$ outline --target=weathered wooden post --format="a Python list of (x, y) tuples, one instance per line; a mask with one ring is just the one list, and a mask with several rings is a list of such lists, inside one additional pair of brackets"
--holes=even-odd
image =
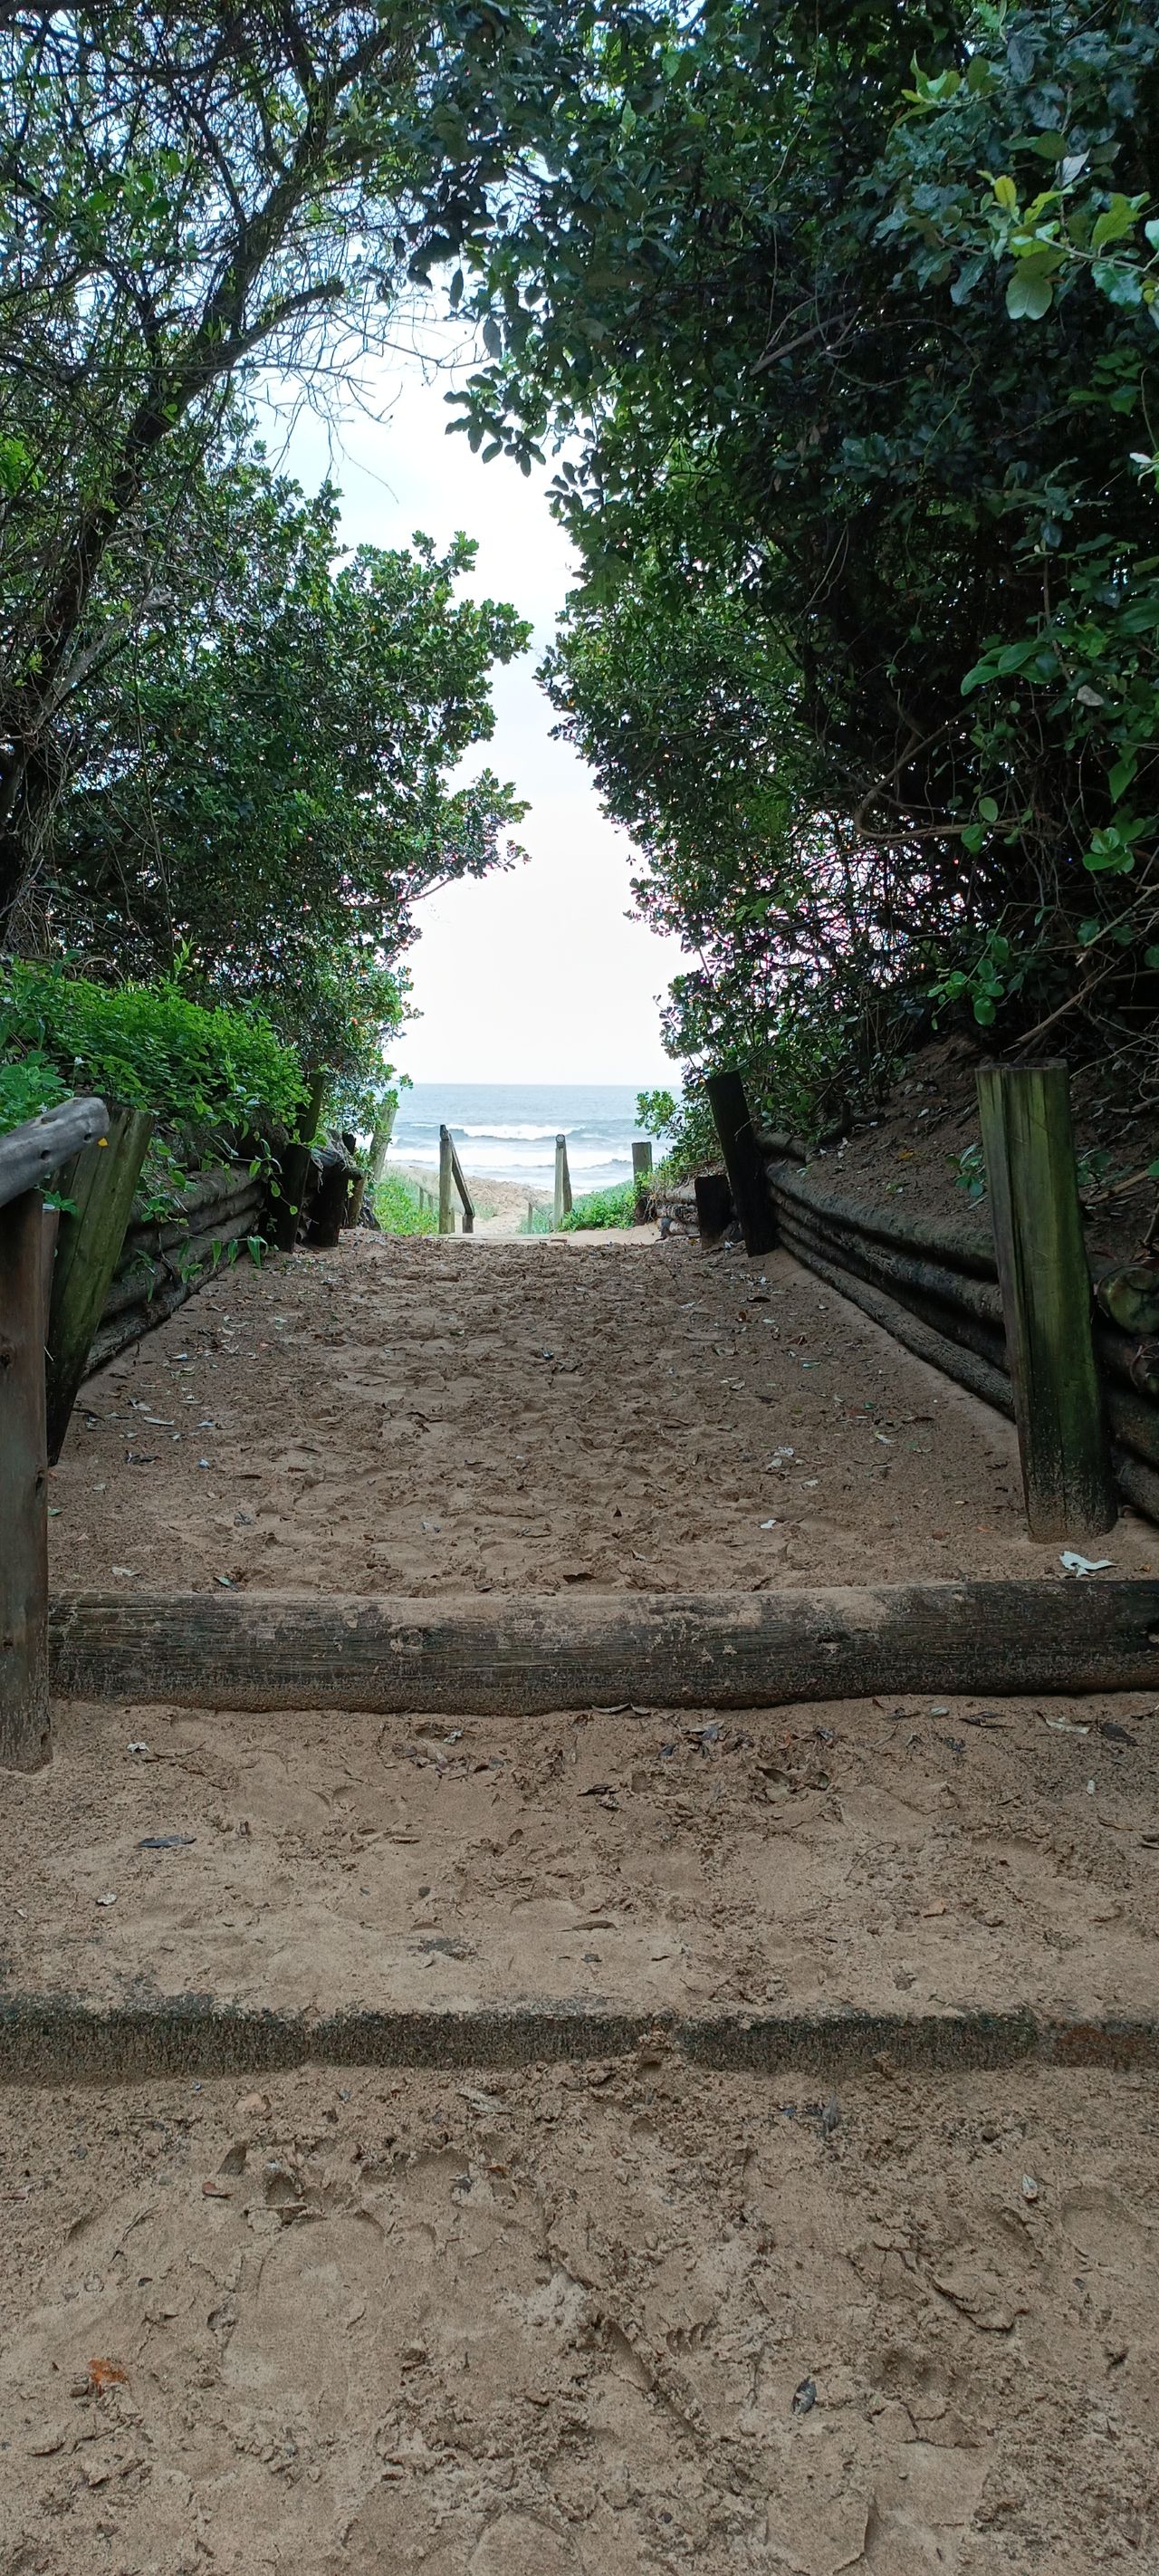
[(107, 1129), (105, 1105), (94, 1098), (72, 1101), (0, 1139), (0, 1764), (32, 1770), (49, 1758), (50, 1738), (48, 1662), (47, 1471), (45, 1387), (45, 1222), (41, 1190), (63, 1163)]
[(154, 1122), (150, 1112), (126, 1107), (110, 1115), (107, 1139), (91, 1142), (58, 1176), (59, 1193), (73, 1202), (75, 1213), (62, 1209), (53, 1274), (47, 1337), (47, 1447), (50, 1464), (58, 1460), (123, 1243), (141, 1170)]
[(452, 1201), (453, 1172), (452, 1167), (452, 1142), (448, 1126), (440, 1125), (439, 1201), (438, 1208), (438, 1231), (441, 1236), (454, 1233), (454, 1217)]
[(1030, 1535), (1040, 1539), (1094, 1535), (1114, 1526), (1117, 1508), (1102, 1394), (1092, 1336), (1092, 1293), (1078, 1195), (1066, 1065), (1055, 1062), (1019, 1067), (986, 1066), (977, 1076), (982, 1138)]
[(735, 1070), (708, 1076), (706, 1087), (748, 1256), (759, 1256), (775, 1248), (778, 1237), (775, 1211), (764, 1162), (752, 1124), (742, 1079)]
[(0, 1530), (0, 1762), (14, 1767), (34, 1769), (49, 1757), (50, 1727), (47, 1646), (47, 1463), (45, 1430), (44, 1317), (42, 1271), (43, 1210), (39, 1191), (29, 1190), (0, 1212)]
[(734, 1214), (731, 1187), (726, 1175), (714, 1173), (695, 1176), (694, 1191), (700, 1240), (705, 1243), (719, 1244)]
[(556, 1139), (553, 1214), (553, 1228), (557, 1230), (562, 1226), (564, 1216), (571, 1212), (573, 1204), (565, 1134), (557, 1133)]
[(281, 1194), (274, 1207), (273, 1232), (275, 1245), (281, 1251), (292, 1252), (296, 1243), (299, 1221), (310, 1169), (310, 1148), (321, 1120), (329, 1078), (327, 1071), (317, 1069), (308, 1074), (309, 1099), (300, 1116), (297, 1137), (288, 1142), (282, 1157), (279, 1177)]
[(631, 1147), (636, 1219), (642, 1222), (642, 1210), (647, 1202), (653, 1167), (653, 1148), (650, 1140), (634, 1141)]
[(380, 1107), (380, 1114), (373, 1125), (367, 1162), (367, 1182), (372, 1191), (379, 1186), (385, 1174), (388, 1151), (393, 1132), (398, 1103), (398, 1093), (391, 1093)]

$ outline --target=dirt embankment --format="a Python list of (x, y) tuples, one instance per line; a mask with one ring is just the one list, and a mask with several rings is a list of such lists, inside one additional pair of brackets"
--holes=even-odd
[[(956, 1036), (925, 1048), (910, 1060), (903, 1078), (878, 1115), (841, 1144), (819, 1151), (814, 1168), (862, 1205), (880, 1204), (905, 1214), (960, 1221), (976, 1208), (976, 1223), (986, 1224), (985, 1202), (974, 1195), (984, 1177), (975, 1085), (977, 1067), (987, 1059), (970, 1040)], [(1071, 1085), (1072, 1113), (1088, 1244), (1096, 1269), (1134, 1258), (1159, 1202), (1159, 1180), (1147, 1177), (1147, 1166), (1159, 1159), (1159, 1120), (1153, 1112), (1125, 1104), (1102, 1067), (1088, 1064), (1074, 1072)]]

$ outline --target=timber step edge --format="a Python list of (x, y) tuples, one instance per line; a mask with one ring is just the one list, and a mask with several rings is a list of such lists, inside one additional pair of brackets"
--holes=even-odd
[(970, 2073), (1019, 2064), (1129, 2072), (1159, 2068), (1159, 2018), (970, 2008), (922, 2015), (896, 2011), (786, 2014), (740, 2009), (696, 2017), (527, 2002), (462, 2010), (346, 2010), (326, 2016), (230, 2007), (196, 1994), (118, 2006), (95, 2006), (62, 1995), (13, 1995), (0, 2003), (0, 2083), (42, 2085), (271, 2074), (311, 2065), (440, 2069), (509, 2068), (632, 2057), (752, 2076), (775, 2076), (791, 2069), (825, 2082), (886, 2065), (916, 2073)]
[(534, 1714), (621, 1706), (755, 1708), (857, 1699), (881, 1693), (959, 1695), (1159, 1689), (1159, 1578), (1054, 1581), (1045, 1578), (867, 1587), (780, 1588), (749, 1594), (490, 1595), (459, 1600), (259, 1593), (60, 1595), (49, 1604), (50, 1685), (57, 1698), (237, 1710), (340, 1710), (387, 1714)]

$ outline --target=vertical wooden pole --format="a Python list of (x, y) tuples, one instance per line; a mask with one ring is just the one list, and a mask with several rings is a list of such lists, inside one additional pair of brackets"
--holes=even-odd
[(62, 1210), (54, 1270), (49, 1318), (46, 1404), (48, 1455), (53, 1464), (59, 1458), (74, 1405), (121, 1250), (153, 1124), (152, 1114), (138, 1109), (122, 1109), (110, 1115), (107, 1139), (86, 1146), (60, 1174), (55, 1186), (76, 1211)]
[(742, 1079), (734, 1070), (707, 1077), (706, 1087), (748, 1256), (759, 1256), (775, 1248), (778, 1238), (775, 1210), (769, 1189), (764, 1161), (754, 1133)]
[(731, 1188), (726, 1176), (713, 1173), (695, 1176), (694, 1190), (697, 1213), (699, 1239), (705, 1243), (720, 1243), (734, 1214)]
[(391, 1140), (398, 1104), (398, 1094), (394, 1093), (388, 1096), (374, 1125), (371, 1137), (367, 1166), (368, 1181), (373, 1191), (384, 1178), (389, 1145)]
[(572, 1196), (565, 1134), (558, 1133), (556, 1139), (553, 1215), (553, 1227), (559, 1230), (565, 1215), (572, 1211)]
[(527, 1204), (527, 1225), (526, 1229), (529, 1235), (535, 1233), (534, 1222), (535, 1204), (533, 1200), (529, 1198)]
[(298, 1136), (288, 1144), (283, 1154), (279, 1177), (281, 1194), (274, 1204), (273, 1236), (277, 1249), (292, 1252), (296, 1241), (300, 1214), (310, 1169), (310, 1147), (321, 1120), (329, 1078), (326, 1070), (314, 1070), (307, 1077), (310, 1087), (309, 1099), (300, 1116)]
[(1029, 1530), (1038, 1539), (1096, 1535), (1112, 1527), (1118, 1514), (1102, 1396), (1092, 1337), (1092, 1293), (1078, 1196), (1066, 1065), (1057, 1062), (1021, 1067), (986, 1067), (977, 1076), (982, 1136)]
[(47, 1462), (45, 1433), (43, 1214), (40, 1192), (29, 1191), (0, 1210), (0, 1765), (31, 1770), (46, 1762), (50, 1749), (47, 1641)]
[(653, 1168), (653, 1148), (650, 1140), (633, 1141), (631, 1148), (637, 1222), (641, 1221), (648, 1202), (650, 1184)]
[(440, 1138), (438, 1231), (440, 1236), (452, 1234), (454, 1230), (454, 1220), (452, 1202), (452, 1142), (447, 1125), (440, 1125)]

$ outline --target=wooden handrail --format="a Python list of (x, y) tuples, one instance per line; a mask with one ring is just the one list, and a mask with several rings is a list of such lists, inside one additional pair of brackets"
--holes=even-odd
[(0, 1208), (50, 1181), (54, 1174), (85, 1146), (108, 1137), (109, 1114), (104, 1102), (95, 1096), (69, 1100), (0, 1137)]
[(475, 1212), (449, 1128), (443, 1123), (440, 1128), (439, 1233), (444, 1234), (453, 1232), (453, 1213), (449, 1202), (452, 1183), (459, 1193), (463, 1212), (463, 1233), (473, 1233)]

